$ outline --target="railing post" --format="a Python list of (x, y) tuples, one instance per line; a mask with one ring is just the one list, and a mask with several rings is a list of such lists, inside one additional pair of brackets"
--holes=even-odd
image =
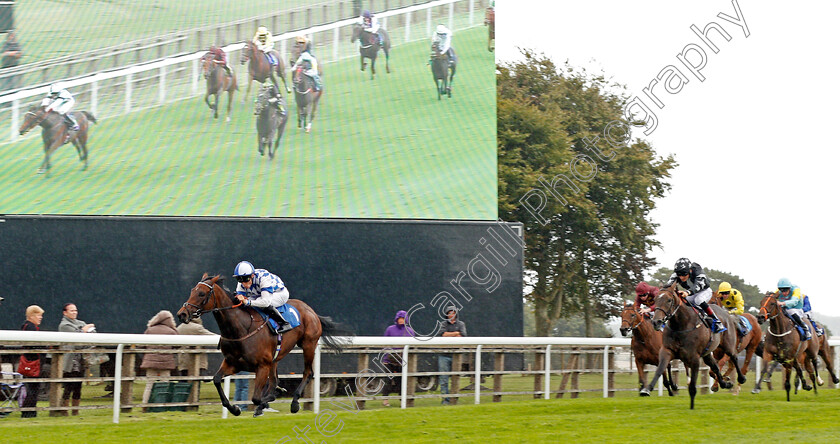
[(474, 0), (469, 0), (469, 4), (468, 8), (469, 14), (469, 26), (472, 27), (474, 23)]
[[(661, 376), (658, 380), (658, 394), (660, 397), (663, 396), (663, 390), (664, 386), (663, 379)], [(672, 374), (675, 373), (677, 372), (672, 372)]]
[(318, 414), (320, 410), (320, 393), (321, 371), (321, 345), (320, 342), (316, 345), (313, 365), (314, 383), (313, 404), (313, 413)]
[(405, 14), (405, 32), (404, 43), (409, 42), (410, 40), (411, 20), (411, 16), (412, 14), (413, 13), (409, 12)]
[(333, 46), (333, 61), (338, 61), (339, 59), (340, 30), (337, 26), (335, 29), (334, 27), (333, 38), (334, 39)]
[(113, 385), (114, 389), (113, 394), (113, 411), (112, 422), (116, 424), (119, 423), (120, 404), (121, 396), (122, 370), (124, 344), (119, 344), (116, 350), (115, 356), (116, 362), (115, 361), (114, 380)]
[(91, 112), (96, 116), (98, 113), (98, 82), (94, 81), (91, 85)]
[(160, 67), (159, 72), (159, 104), (165, 104), (166, 90), (165, 78), (166, 74), (166, 65)]
[(761, 376), (762, 358), (756, 355), (755, 358), (755, 364), (756, 382), (756, 386), (760, 386), (761, 382)]
[(199, 89), (199, 76), (200, 76), (198, 59), (196, 59), (191, 62), (192, 67), (191, 84), (192, 94), (198, 94)]
[[(63, 366), (66, 355), (63, 351), (52, 353), (52, 357), (50, 371), (50, 378), (59, 379), (63, 377)], [(50, 407), (56, 407), (61, 406), (59, 390), (63, 384), (53, 382), (49, 384), (49, 399)], [(63, 416), (61, 412), (52, 409), (49, 413), (49, 417), (58, 416)]]
[(478, 344), (476, 349), (475, 360), (475, 379), (474, 383), (475, 395), (475, 404), (480, 404), (480, 398), (481, 376), (481, 353), (482, 345)]
[[(121, 413), (129, 413), (132, 411), (133, 397), (133, 392), (134, 384), (132, 379), (131, 381), (127, 381), (120, 397), (120, 401), (121, 405), (125, 405), (129, 407), (121, 407)], [(134, 369), (136, 358), (136, 354), (130, 352), (128, 355), (124, 355), (122, 370), (122, 376), (132, 378), (135, 376)], [(130, 349), (135, 349), (135, 346), (131, 346)]]
[(551, 366), (551, 353), (552, 345), (550, 344), (546, 346), (545, 355), (545, 370), (544, 393), (544, 399), (550, 399), (550, 388)]
[[(226, 376), (223, 380), (223, 392), (228, 399), (230, 399), (229, 394), (230, 388), (231, 376)], [(228, 416), (228, 409), (223, 406), (222, 409), (222, 419), (226, 419)], [(254, 385), (256, 384), (252, 384), (250, 385)]]
[(409, 346), (405, 345), (403, 349), (402, 358), (402, 363), (403, 363), (401, 371), (402, 375), (401, 386), (401, 409), (407, 408), (408, 384), (409, 384), (408, 377), (408, 360)]
[[(502, 392), (502, 382), (503, 374), (498, 372), (504, 371), (504, 352), (496, 352), (495, 358), (494, 369), (497, 373), (493, 375), (494, 385), (493, 389), (495, 393)], [(501, 402), (501, 395), (493, 394), (493, 402)]]
[(448, 10), (449, 14), (448, 21), (448, 27), (449, 29), (454, 31), (453, 25), (454, 21), (454, 1), (453, 3), (449, 3), (449, 7)]
[(603, 360), (602, 364), (603, 372), (603, 397), (606, 398), (608, 397), (609, 373), (609, 352), (610, 346), (605, 346), (603, 352)]
[(432, 36), (432, 8), (428, 8), (427, 10), (426, 8), (427, 14), (427, 38)]
[(125, 98), (124, 113), (130, 113), (131, 109), (132, 87), (132, 82), (133, 74), (129, 72), (126, 77), (125, 94)]

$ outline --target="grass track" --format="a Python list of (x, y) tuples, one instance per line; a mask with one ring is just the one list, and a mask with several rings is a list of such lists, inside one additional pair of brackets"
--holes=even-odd
[(393, 408), (350, 412), (331, 402), (322, 403), (322, 411), (331, 410), (337, 414), (330, 427), (342, 427), (333, 437), (325, 437), (316, 430), (316, 416), (308, 412), (296, 414), (270, 413), (256, 420), (246, 413), (237, 418), (220, 419), (218, 408), (202, 413), (186, 413), (178, 412), (122, 415), (120, 424), (111, 424), (110, 412), (100, 411), (69, 418), (40, 417), (23, 421), (16, 415), (2, 420), (4, 443), (59, 442), (66, 444), (90, 442), (93, 438), (97, 444), (132, 442), (179, 443), (220, 442), (278, 442), (288, 435), (296, 443), (294, 428), (302, 430), (309, 426), (308, 436), (314, 442), (371, 443), (398, 441), (412, 443), (435, 443), (445, 436), (447, 441), (468, 443), (501, 442), (528, 443), (563, 442), (646, 442), (677, 443), (732, 442), (747, 443), (800, 441), (809, 442), (836, 442), (840, 433), (839, 390), (823, 390), (817, 398), (810, 394), (797, 396), (788, 404), (777, 390), (756, 395), (743, 394), (737, 398), (728, 394), (698, 395), (698, 405), (694, 411), (689, 411), (687, 393), (672, 399), (625, 397), (611, 399), (539, 400), (472, 405), (420, 407), (404, 410)]
[[(454, 219), (494, 219), (496, 215), (495, 82), (493, 54), (486, 51), (486, 29), (479, 27), (457, 33), (455, 43), (461, 59), (452, 99), (437, 100), (427, 61), (427, 42), (418, 42), (395, 47), (391, 59), (392, 74), (385, 74), (381, 59), (376, 81), (359, 71), (357, 58), (325, 66), (325, 92), (310, 136), (296, 129), (291, 118), (275, 160), (258, 156), (252, 106), (240, 104), (245, 82), (236, 97), (231, 122), (214, 121), (200, 97), (101, 121), (93, 128), (90, 142), (90, 167), (84, 172), (72, 146), (67, 145), (55, 152), (50, 176), (35, 174), (43, 155), (39, 136), (0, 146), (0, 189), (0, 214), (171, 215), (200, 216), (415, 218)], [(240, 80), (245, 78), (243, 67), (236, 65)], [(86, 109), (86, 103), (78, 103), (76, 110)]]

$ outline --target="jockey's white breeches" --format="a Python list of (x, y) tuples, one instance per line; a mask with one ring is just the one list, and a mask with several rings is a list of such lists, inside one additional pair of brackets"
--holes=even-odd
[[(51, 110), (63, 115), (71, 110), (75, 103), (75, 99), (70, 99), (57, 106), (52, 107)], [(54, 102), (48, 98), (44, 98), (41, 102), (41, 106), (51, 106), (49, 105)]]
[(786, 315), (790, 316), (793, 314), (797, 314), (800, 318), (804, 320), (805, 319), (805, 315), (803, 309), (799, 308), (788, 308), (782, 307), (783, 310)]
[(706, 288), (706, 289), (694, 294), (687, 296), (686, 300), (690, 303), (697, 306), (704, 302), (708, 302), (711, 298), (712, 292), (711, 288)]

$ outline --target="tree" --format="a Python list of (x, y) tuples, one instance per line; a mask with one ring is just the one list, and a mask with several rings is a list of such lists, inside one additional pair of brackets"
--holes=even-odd
[[(630, 293), (654, 261), (648, 254), (658, 243), (653, 237), (657, 225), (648, 218), (656, 199), (662, 197), (671, 187), (666, 181), (676, 164), (672, 157), (659, 158), (645, 140), (630, 140), (629, 127), (623, 119), (623, 109), (628, 97), (610, 92), (617, 85), (609, 85), (603, 76), (593, 76), (566, 66), (562, 71), (547, 57), (523, 49), (524, 61), (497, 65), (497, 121), (499, 214), (503, 220), (523, 222), (525, 229), (525, 264), (528, 274), (526, 299), (533, 303), (537, 335), (548, 335), (556, 319), (583, 316), (587, 336), (593, 336), (595, 322), (619, 314), (623, 294)], [(604, 141), (607, 127), (624, 131), (609, 131), (611, 142)]]
[[(713, 291), (717, 291), (719, 284), (724, 281), (729, 283), (732, 287), (742, 293), (745, 303), (745, 311), (752, 307), (759, 307), (764, 294), (757, 286), (746, 283), (742, 278), (737, 275), (726, 272), (708, 268), (703, 268), (709, 280)], [(661, 286), (665, 284), (672, 273), (672, 269), (663, 267), (657, 270), (653, 275), (651, 284)]]

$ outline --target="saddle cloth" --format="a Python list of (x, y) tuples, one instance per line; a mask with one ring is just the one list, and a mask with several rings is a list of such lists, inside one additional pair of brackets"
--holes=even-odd
[[(285, 304), (277, 308), (278, 311), (284, 319), (289, 323), (292, 328), (294, 328), (300, 325), (300, 315), (297, 309), (293, 305)], [(256, 310), (265, 321), (266, 319), (275, 330), (277, 330), (279, 326), (275, 321), (271, 319), (261, 310)]]

